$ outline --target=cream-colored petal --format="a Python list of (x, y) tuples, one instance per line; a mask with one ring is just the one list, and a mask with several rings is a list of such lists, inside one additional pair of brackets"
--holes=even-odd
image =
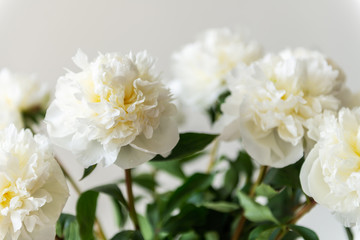
[(130, 146), (124, 146), (126, 147), (122, 147), (120, 151), (116, 161), (115, 164), (124, 169), (128, 169), (137, 167), (141, 164), (146, 162), (153, 158), (156, 154), (147, 152), (141, 151)]

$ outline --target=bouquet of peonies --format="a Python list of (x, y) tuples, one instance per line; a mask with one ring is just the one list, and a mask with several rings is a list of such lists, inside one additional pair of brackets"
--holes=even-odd
[[(112, 239), (154, 240), (291, 239), (318, 239), (316, 233), (310, 229), (297, 225), (297, 221), (318, 203), (327, 207), (345, 227), (345, 233), (352, 240), (351, 226), (360, 227), (360, 107), (360, 94), (353, 94), (345, 85), (345, 75), (337, 65), (321, 53), (301, 48), (284, 50), (277, 54), (264, 54), (257, 42), (245, 42), (240, 34), (224, 29), (214, 29), (206, 32), (196, 41), (173, 55), (173, 80), (164, 84), (154, 66), (154, 60), (145, 52), (122, 55), (115, 53), (101, 54), (91, 62), (83, 52), (79, 51), (72, 60), (81, 70), (77, 72), (69, 71), (58, 80), (53, 101), (49, 104), (48, 88), (34, 77), (14, 74), (5, 69), (0, 72), (0, 240), (35, 239), (41, 240), (60, 239), (73, 240)], [(84, 168), (82, 179), (90, 175), (97, 165), (109, 166), (114, 164), (126, 171), (119, 181), (82, 191), (77, 186), (78, 182), (67, 173), (62, 165), (65, 160), (56, 158), (52, 150), (52, 143), (71, 152)], [(114, 219), (120, 230), (113, 236), (106, 236), (95, 214), (99, 193), (108, 196), (114, 204)], [(179, 134), (178, 126), (184, 122), (197, 121), (186, 115), (190, 108), (207, 115), (212, 128), (209, 133), (187, 132)], [(75, 215), (61, 213), (69, 194), (66, 179), (79, 193)], [(167, 179), (173, 178), (180, 183), (174, 189), (164, 190), (170, 185), (158, 178), (165, 173)], [(224, 141), (235, 141), (236, 149), (220, 147)], [(132, 185), (145, 189), (144, 193), (134, 195)], [(146, 163), (146, 170), (136, 167)], [(136, 210), (140, 204), (145, 211)], [(166, 85), (173, 87), (172, 94)]]

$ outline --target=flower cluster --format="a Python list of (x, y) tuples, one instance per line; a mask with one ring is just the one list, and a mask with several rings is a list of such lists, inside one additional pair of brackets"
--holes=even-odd
[(223, 138), (228, 140), (241, 137), (245, 148), (250, 155), (261, 164), (276, 167), (283, 167), (298, 161), (303, 155), (304, 138), (306, 131), (305, 121), (327, 110), (336, 111), (342, 103), (336, 96), (342, 87), (344, 79), (339, 75), (339, 71), (330, 64), (322, 54), (302, 49), (295, 49), (294, 51), (286, 50), (276, 55), (270, 54), (248, 66), (240, 65), (229, 78), (229, 86), (231, 93), (222, 107), (226, 119), (231, 122), (224, 130)]
[[(248, 239), (294, 239), (299, 236), (309, 239), (318, 239), (313, 231), (297, 225), (297, 221), (317, 203), (328, 207), (345, 227), (360, 226), (360, 94), (353, 94), (345, 84), (345, 74), (333, 61), (320, 52), (302, 48), (288, 49), (275, 53), (262, 54), (261, 46), (254, 42), (245, 43), (240, 35), (227, 29), (214, 29), (206, 32), (196, 41), (173, 55), (173, 83), (184, 102), (206, 111), (219, 134), (195, 133), (183, 133), (179, 135), (176, 119), (177, 110), (170, 92), (155, 69), (155, 60), (145, 51), (123, 55), (116, 53), (99, 54), (92, 62), (81, 50), (72, 59), (80, 70), (76, 72), (69, 71), (58, 80), (54, 98), (43, 117), (51, 142), (71, 152), (84, 168), (83, 178), (87, 177), (99, 163), (106, 167), (114, 164), (125, 170), (125, 179), (81, 192), (69, 174), (65, 174), (79, 194), (75, 216), (61, 213), (69, 193), (62, 168), (55, 159), (46, 136), (31, 134), (26, 118), (37, 119), (46, 103), (47, 89), (34, 78), (13, 74), (6, 70), (0, 71), (0, 140), (0, 240), (35, 239), (54, 239), (56, 226), (56, 238), (64, 239), (107, 239), (95, 217), (98, 193), (104, 193), (111, 196), (116, 204), (116, 213), (120, 224), (125, 225), (127, 211), (135, 227), (135, 231), (127, 230), (117, 233), (112, 239)], [(136, 213), (133, 191), (131, 169), (150, 161), (150, 172), (135, 173), (134, 183), (150, 191), (154, 201), (148, 204), (144, 215)], [(188, 174), (184, 169), (184, 165), (207, 152), (206, 147), (213, 143), (206, 172)], [(184, 183), (176, 189), (166, 192), (158, 192), (158, 172), (166, 172)], [(217, 155), (220, 141), (237, 140), (242, 150), (233, 158), (227, 153)], [(126, 183), (128, 198), (124, 198), (118, 184)], [(226, 162), (228, 169), (216, 169), (221, 161)], [(261, 204), (256, 200), (266, 198)]]
[(359, 94), (353, 94), (345, 85), (345, 74), (333, 61), (321, 53), (301, 48), (284, 50), (277, 54), (267, 54), (262, 58), (258, 47), (253, 44), (245, 45), (237, 35), (232, 34), (228, 29), (209, 30), (199, 41), (184, 47), (182, 51), (174, 55), (175, 80), (181, 88), (181, 92), (190, 104), (208, 107), (216, 101), (220, 93), (228, 89), (230, 94), (221, 106), (221, 117), (216, 126), (222, 126), (221, 139), (226, 141), (240, 139), (244, 150), (261, 165), (277, 168), (282, 168), (298, 162), (303, 156), (307, 156), (301, 171), (301, 183), (305, 193), (317, 202), (330, 208), (341, 220), (345, 226), (360, 225), (360, 200), (358, 183), (359, 147), (358, 133), (360, 118), (359, 109), (351, 110), (342, 107), (356, 107), (360, 105)]

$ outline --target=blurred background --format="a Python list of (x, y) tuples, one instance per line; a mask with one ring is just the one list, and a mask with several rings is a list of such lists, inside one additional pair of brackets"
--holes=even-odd
[[(0, 68), (7, 67), (13, 72), (26, 73), (34, 73), (53, 88), (59, 76), (63, 75), (66, 69), (78, 71), (71, 59), (80, 47), (92, 59), (100, 52), (115, 52), (127, 53), (131, 51), (148, 50), (150, 54), (158, 59), (157, 69), (163, 72), (164, 78), (170, 78), (170, 61), (172, 52), (179, 50), (182, 46), (194, 40), (195, 36), (209, 28), (226, 27), (243, 32), (250, 39), (257, 40), (264, 48), (266, 52), (276, 52), (287, 47), (296, 47), (300, 46), (321, 51), (340, 65), (347, 75), (348, 86), (354, 91), (360, 90), (360, 7), (360, 0), (242, 0), (183, 0), (179, 1), (171, 0), (63, 0), (59, 1), (39, 0), (0, 0)], [(325, 208), (317, 207), (299, 223), (315, 230), (321, 239), (347, 239), (343, 228)], [(112, 180), (123, 178), (123, 171), (117, 167), (97, 168), (94, 174), (80, 184), (83, 190)], [(69, 155), (58, 150), (61, 155), (65, 165), (77, 180), (82, 176), (82, 169)], [(103, 205), (105, 216), (100, 217), (108, 236), (114, 235), (115, 227), (111, 221), (107, 221), (107, 214), (111, 214), (111, 207)], [(205, 131), (207, 127), (199, 121), (186, 126), (183, 130), (195, 129)], [(72, 190), (72, 196), (66, 207), (66, 211), (73, 212), (77, 195)], [(356, 237), (360, 239), (360, 231)]]

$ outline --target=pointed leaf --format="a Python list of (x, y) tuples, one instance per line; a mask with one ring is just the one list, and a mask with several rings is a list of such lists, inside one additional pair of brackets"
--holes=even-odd
[(128, 208), (127, 202), (124, 197), (121, 191), (117, 185), (115, 184), (105, 184), (107, 185), (102, 185), (91, 189), (91, 191), (93, 191), (106, 194), (116, 199), (117, 200), (127, 208)]
[(271, 198), (277, 194), (279, 193), (276, 191), (269, 185), (263, 183), (261, 184), (256, 188), (255, 192), (257, 196), (264, 196), (268, 198)]
[(150, 161), (158, 161), (179, 160), (197, 153), (201, 151), (215, 139), (218, 135), (214, 134), (196, 133), (181, 133), (180, 136), (179, 142), (177, 144), (174, 148), (169, 156), (165, 158), (159, 155), (157, 155)]
[(261, 225), (252, 230), (249, 236), (249, 240), (269, 240), (274, 231), (279, 228), (278, 226), (268, 225)]
[(91, 174), (95, 169), (97, 165), (98, 164), (95, 164), (89, 167), (84, 169), (83, 175), (80, 180), (82, 180)]
[(263, 206), (256, 202), (245, 194), (243, 192), (239, 191), (237, 195), (240, 201), (240, 203), (244, 209), (244, 213), (245, 217), (251, 221), (255, 222), (270, 221), (271, 221), (278, 224), (278, 220), (274, 217), (271, 211), (267, 206)]
[(95, 216), (97, 203), (97, 199), (99, 194), (98, 192), (90, 191), (85, 191), (87, 192), (82, 193), (79, 198), (77, 202), (76, 209), (76, 218), (79, 224), (79, 228), (81, 239), (91, 240), (95, 240), (95, 238), (93, 232), (93, 227), (95, 220)]
[(239, 209), (239, 205), (234, 203), (227, 202), (221, 201), (217, 202), (206, 202), (201, 205), (207, 208), (220, 212), (227, 213), (232, 212), (238, 209)]
[(121, 232), (120, 232), (115, 235), (111, 240), (144, 240), (144, 239), (139, 231), (126, 230)]
[(282, 188), (285, 186), (289, 186), (293, 188), (301, 188), (300, 180), (299, 178), (301, 166), (302, 166), (304, 160), (303, 158), (297, 162), (296, 163), (283, 168), (271, 168), (267, 173), (263, 182), (269, 185), (270, 185), (276, 189)]
[(316, 233), (312, 230), (302, 226), (294, 225), (289, 225), (289, 228), (296, 232), (306, 240), (319, 240), (319, 239)]
[(128, 214), (128, 212), (125, 206), (124, 206), (116, 199), (112, 197), (111, 198), (112, 202), (114, 206), (114, 212), (116, 220), (117, 225), (121, 228), (123, 228), (127, 220)]
[(81, 240), (79, 230), (79, 226), (75, 216), (68, 214), (61, 214), (56, 224), (56, 235), (60, 238), (64, 239)]
[(163, 215), (164, 218), (168, 217), (175, 208), (176, 208), (184, 201), (193, 193), (201, 191), (205, 189), (211, 185), (214, 176), (206, 174), (196, 173), (187, 179), (182, 186), (179, 187), (170, 197), (168, 201), (164, 210)]
[(153, 175), (152, 174), (144, 173), (145, 174), (134, 175), (132, 178), (133, 183), (136, 184), (141, 187), (145, 189), (150, 191), (152, 194), (155, 190), (155, 187), (158, 185)]
[(154, 233), (150, 223), (148, 220), (148, 219), (141, 215), (138, 215), (138, 219), (141, 231), (141, 232), (143, 235), (144, 240), (152, 240), (154, 236)]
[(184, 173), (181, 168), (181, 164), (180, 161), (153, 161), (149, 163), (157, 169), (163, 170), (164, 171), (180, 179), (184, 180), (186, 177)]

